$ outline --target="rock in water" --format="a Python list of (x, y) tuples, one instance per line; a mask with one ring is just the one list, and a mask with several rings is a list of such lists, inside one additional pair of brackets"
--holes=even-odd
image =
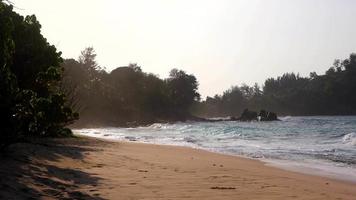
[(264, 110), (261, 110), (259, 116), (260, 121), (274, 121), (278, 120), (277, 115), (276, 113), (272, 112), (268, 112)]
[(257, 120), (257, 112), (251, 111), (250, 111), (247, 109), (245, 109), (238, 120), (243, 121), (250, 121)]

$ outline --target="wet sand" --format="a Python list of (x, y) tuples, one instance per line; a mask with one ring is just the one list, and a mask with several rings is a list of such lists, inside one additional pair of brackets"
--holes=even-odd
[(263, 162), (232, 156), (218, 154), (200, 150), (182, 147), (156, 145), (125, 142), (115, 142), (85, 137), (80, 138), (41, 140), (35, 141), (31, 144), (16, 144), (0, 157), (0, 199), (321, 199), (356, 199), (356, 183), (344, 182), (323, 177), (301, 174), (267, 166)]

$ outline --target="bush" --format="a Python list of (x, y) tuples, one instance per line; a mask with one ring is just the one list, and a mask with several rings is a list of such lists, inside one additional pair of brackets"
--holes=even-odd
[(0, 1), (0, 118), (1, 122), (0, 131), (0, 149), (24, 137), (70, 135), (70, 130), (64, 127), (71, 123), (78, 118), (78, 114), (74, 113), (69, 106), (66, 105), (66, 98), (59, 88), (59, 83), (61, 79), (63, 70), (60, 66), (62, 59), (54, 46), (50, 45), (40, 32), (41, 26), (34, 16), (28, 16), (25, 18), (12, 11), (13, 7)]

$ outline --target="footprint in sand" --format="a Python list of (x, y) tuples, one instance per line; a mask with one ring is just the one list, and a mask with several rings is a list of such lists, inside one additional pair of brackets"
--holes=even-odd
[(227, 187), (219, 186), (215, 186), (210, 188), (211, 189), (225, 190), (234, 190), (237, 188), (233, 187)]
[(222, 178), (228, 178), (232, 176), (224, 175), (220, 176), (214, 175), (213, 176), (209, 176), (209, 178), (213, 179)]
[(105, 166), (104, 164), (98, 164), (96, 165), (92, 166), (94, 167), (101, 168)]

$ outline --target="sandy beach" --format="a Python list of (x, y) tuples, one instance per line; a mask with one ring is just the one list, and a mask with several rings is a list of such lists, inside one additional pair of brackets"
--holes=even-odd
[(321, 199), (356, 199), (356, 184), (334, 180), (328, 178), (295, 173), (272, 167), (266, 166), (263, 162), (232, 156), (218, 154), (200, 150), (182, 147), (156, 145), (126, 142), (115, 142), (85, 137), (80, 138), (41, 140), (31, 143), (17, 144), (11, 147), (1, 156), (0, 169), (0, 199)]

